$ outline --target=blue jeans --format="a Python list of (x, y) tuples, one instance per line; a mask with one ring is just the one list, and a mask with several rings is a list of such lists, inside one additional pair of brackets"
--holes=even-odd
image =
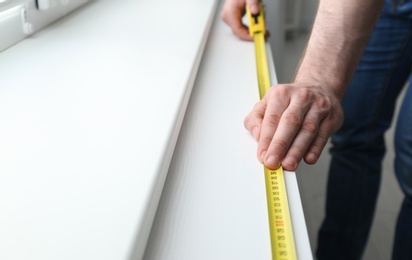
[[(339, 259), (352, 260), (361, 259), (368, 237), (374, 214), (381, 178), (381, 164), (385, 152), (384, 133), (390, 127), (394, 114), (395, 104), (398, 96), (411, 74), (412, 62), (412, 0), (386, 0), (380, 19), (377, 23), (343, 101), (345, 119), (342, 128), (331, 137), (332, 145), (331, 151), (332, 157), (329, 172), (326, 206), (326, 215), (318, 235), (318, 248), (316, 254), (318, 259), (335, 260)], [(402, 207), (398, 218), (393, 250), (393, 259), (412, 259), (412, 89), (409, 85), (398, 119), (395, 134), (395, 168), (396, 176), (405, 195)]]

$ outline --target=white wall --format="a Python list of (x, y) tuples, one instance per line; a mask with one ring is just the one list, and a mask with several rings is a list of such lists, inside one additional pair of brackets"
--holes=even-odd
[(305, 30), (309, 30), (311, 29), (314, 17), (317, 10), (318, 2), (320, 0), (302, 0), (300, 24), (301, 25), (301, 29)]
[[(288, 80), (288, 79), (284, 77), (283, 69), (284, 57), (284, 48), (285, 40), (284, 36), (285, 24), (291, 9), (286, 5), (293, 6), (292, 2), (298, 0), (265, 0), (266, 23), (271, 35), (269, 40), (272, 50), (278, 78), (278, 81), (282, 83)], [(299, 29), (306, 30), (310, 30), (312, 26), (314, 16), (317, 9), (318, 1), (320, 0), (301, 0), (300, 23)]]
[(271, 46), (274, 61), (276, 68), (276, 72), (279, 82), (284, 82), (283, 74), (283, 70), (284, 54), (283, 56), (285, 40), (284, 38), (285, 4), (285, 0), (268, 0), (264, 2), (265, 4), (265, 12), (267, 28), (272, 36), (268, 38)]

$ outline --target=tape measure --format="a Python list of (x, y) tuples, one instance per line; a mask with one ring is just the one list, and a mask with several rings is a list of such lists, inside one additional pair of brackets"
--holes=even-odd
[[(287, 196), (284, 174), (282, 166), (277, 169), (273, 170), (264, 167), (265, 182), (269, 220), (272, 255), (272, 259), (281, 260), (290, 260), (297, 259), (293, 230), (290, 214)], [(249, 9), (246, 7), (249, 23), (249, 33), (254, 39), (256, 60), (258, 81), (260, 99), (262, 99), (271, 86), (265, 46), (265, 36), (266, 30), (262, 3), (260, 3), (258, 15), (252, 15)]]

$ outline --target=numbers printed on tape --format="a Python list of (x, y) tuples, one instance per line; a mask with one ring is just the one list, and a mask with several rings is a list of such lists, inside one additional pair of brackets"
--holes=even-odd
[[(280, 167), (275, 170), (271, 170), (264, 166), (265, 180), (270, 232), (271, 239), (272, 259), (281, 260), (293, 260), (297, 258), (292, 225), (289, 208), (283, 169)], [(258, 15), (252, 15), (246, 7), (249, 23), (249, 33), (254, 39), (257, 71), (259, 91), (260, 98), (262, 99), (270, 87), (270, 78), (266, 54), (265, 39), (265, 23), (262, 3), (260, 3), (260, 11)]]
[(272, 250), (273, 259), (297, 259), (296, 254), (293, 232), (288, 203), (283, 169), (281, 167), (275, 170), (271, 170), (265, 167), (264, 171), (265, 173), (265, 179), (267, 195), (268, 208), (270, 229)]

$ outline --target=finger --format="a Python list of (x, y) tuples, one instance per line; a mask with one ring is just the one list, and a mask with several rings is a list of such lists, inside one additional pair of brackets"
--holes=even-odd
[(317, 135), (308, 149), (304, 156), (304, 161), (309, 164), (314, 164), (317, 162), (321, 155), (323, 149), (327, 143), (329, 138), (330, 134), (326, 133), (323, 131), (319, 131), (318, 135)]
[(266, 166), (271, 169), (274, 169), (279, 167), (281, 163), (297, 133), (303, 120), (302, 116), (300, 114), (293, 111), (285, 111), (280, 120), (279, 121), (277, 128), (269, 145), (263, 159)]
[(247, 116), (244, 121), (244, 125), (247, 130), (252, 134), (257, 141), (259, 140), (260, 135), (260, 131), (263, 118), (266, 109), (266, 105), (264, 101), (261, 101), (257, 103), (256, 104), (252, 110)]
[(247, 41), (253, 41), (253, 37), (251, 36), (250, 36), (248, 27), (243, 24), (239, 24), (241, 25), (233, 26), (232, 28), (232, 32), (241, 39)]
[(249, 41), (252, 41), (253, 39), (250, 35), (248, 31), (248, 27), (243, 24), (242, 22), (242, 18), (245, 12), (244, 7), (235, 6), (235, 7), (225, 7), (221, 15), (222, 20), (231, 28), (233, 33), (241, 39)]
[[(287, 89), (282, 87), (283, 86), (279, 85), (274, 89), (269, 91), (262, 100), (266, 100), (271, 103), (267, 103), (267, 107), (262, 121), (261, 127), (261, 131), (257, 151), (259, 160), (263, 163), (267, 151), (278, 128), (278, 125), (281, 119), (283, 113), (287, 108), (289, 101), (287, 97)], [(278, 162), (279, 160), (282, 158), (278, 158)]]
[(317, 135), (305, 154), (304, 158), (305, 162), (309, 164), (313, 164), (317, 162), (317, 161), (321, 155), (322, 151), (327, 143), (331, 134), (338, 130), (342, 124), (342, 114), (338, 113), (335, 118), (335, 116), (326, 118), (321, 122)]
[[(294, 140), (299, 132), (301, 131), (302, 125), (305, 121), (306, 114), (307, 114), (311, 107), (311, 102), (312, 96), (310, 92), (306, 91), (301, 91), (295, 95), (290, 104), (282, 110), (283, 112), (279, 121), (276, 131), (273, 135), (264, 157), (264, 164), (269, 168), (273, 169), (279, 167), (285, 156), (288, 152)], [(296, 149), (306, 149), (313, 140), (313, 136), (308, 144), (304, 144), (296, 143)], [(305, 133), (301, 137), (306, 138), (309, 136)], [(302, 159), (303, 153), (297, 157)], [(299, 141), (305, 142), (305, 139)], [(315, 116), (310, 115), (310, 118)], [(278, 99), (282, 99), (280, 96)]]
[(285, 170), (295, 170), (302, 159), (312, 144), (318, 133), (320, 123), (322, 119), (322, 115), (313, 111), (314, 110), (309, 110), (302, 124), (301, 128), (294, 139), (284, 158), (281, 163)]
[(249, 10), (250, 10), (252, 14), (258, 14), (259, 12), (259, 0), (247, 0), (246, 3), (249, 8)]

